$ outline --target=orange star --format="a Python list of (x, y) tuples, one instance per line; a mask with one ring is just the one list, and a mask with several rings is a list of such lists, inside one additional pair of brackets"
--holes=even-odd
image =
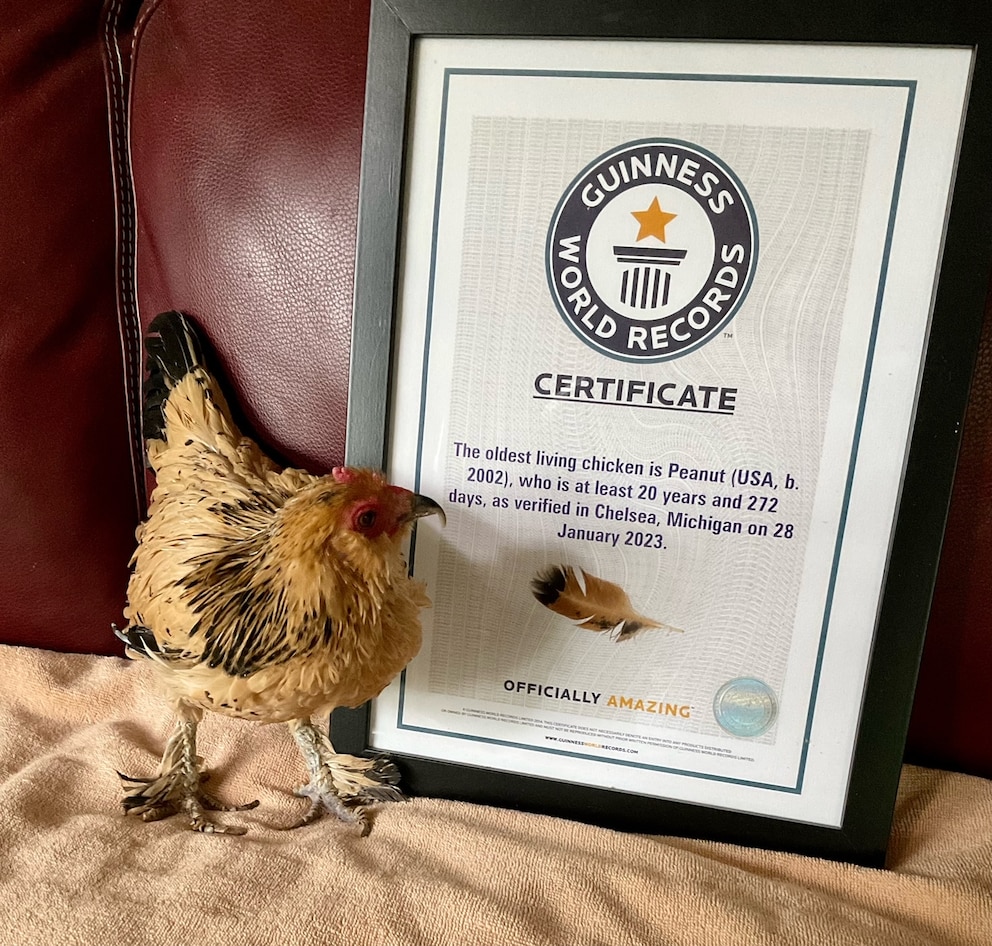
[(640, 228), (637, 237), (637, 241), (643, 240), (650, 236), (657, 237), (661, 242), (666, 242), (665, 231), (666, 225), (678, 215), (662, 211), (657, 197), (655, 197), (647, 210), (630, 212), (637, 219)]

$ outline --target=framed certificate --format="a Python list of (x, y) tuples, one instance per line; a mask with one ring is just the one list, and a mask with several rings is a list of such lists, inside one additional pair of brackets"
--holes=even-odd
[(396, 682), (362, 710), (334, 714), (335, 743), (340, 750), (385, 752), (399, 761), (408, 790), (528, 808), (640, 831), (693, 834), (878, 864), (884, 854), (988, 274), (990, 253), (990, 93), (987, 24), (965, 12), (942, 23), (921, 4), (890, 33), (874, 1), (831, 10), (830, 23), (755, 25), (749, 15), (713, 2), (660, 12), (656, 4), (374, 1), (361, 193), (348, 462), (384, 466), (391, 479), (434, 497), (448, 512), (447, 528), (421, 523), (409, 549), (410, 568), (430, 592), (422, 650)]

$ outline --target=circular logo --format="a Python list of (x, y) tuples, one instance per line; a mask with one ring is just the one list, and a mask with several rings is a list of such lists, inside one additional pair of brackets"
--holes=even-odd
[(772, 690), (763, 681), (746, 677), (728, 681), (718, 690), (714, 699), (714, 715), (720, 727), (732, 735), (742, 737), (754, 737), (762, 735), (771, 727), (777, 715), (777, 704)]
[(659, 362), (684, 355), (710, 340), (730, 321), (744, 299), (752, 281), (757, 253), (757, 229), (752, 202), (735, 174), (718, 157), (696, 145), (672, 139), (648, 139), (625, 144), (597, 158), (573, 180), (558, 203), (550, 225), (546, 251), (547, 275), (552, 296), (565, 322), (586, 344), (615, 359), (637, 362)]

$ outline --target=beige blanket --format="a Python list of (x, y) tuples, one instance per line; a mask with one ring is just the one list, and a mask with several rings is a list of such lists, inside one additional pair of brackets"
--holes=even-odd
[(113, 659), (0, 646), (0, 943), (11, 946), (66, 944), (98, 946), (281, 944), (559, 944), (755, 946), (762, 944), (923, 944), (987, 946), (992, 943), (992, 782), (908, 766), (904, 772), (887, 872), (794, 856), (664, 837), (625, 834), (536, 815), (429, 799), (382, 807), (367, 839), (329, 820), (297, 831), (280, 832), (306, 806), (289, 792), (302, 778), (301, 762), (285, 728), (208, 719), (201, 728), (200, 750), (217, 772), (216, 793), (230, 802), (260, 798), (256, 811), (218, 816), (250, 825), (246, 837), (194, 835), (172, 819), (149, 825), (121, 815), (116, 768), (131, 774), (150, 774), (172, 722), (140, 664)]

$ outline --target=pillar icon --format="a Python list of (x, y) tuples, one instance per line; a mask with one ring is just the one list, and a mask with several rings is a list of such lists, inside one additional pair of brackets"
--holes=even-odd
[(675, 249), (631, 246), (613, 246), (617, 261), (623, 268), (621, 278), (620, 301), (633, 308), (652, 310), (668, 304), (672, 277), (671, 267), (679, 266), (688, 253), (683, 249)]

